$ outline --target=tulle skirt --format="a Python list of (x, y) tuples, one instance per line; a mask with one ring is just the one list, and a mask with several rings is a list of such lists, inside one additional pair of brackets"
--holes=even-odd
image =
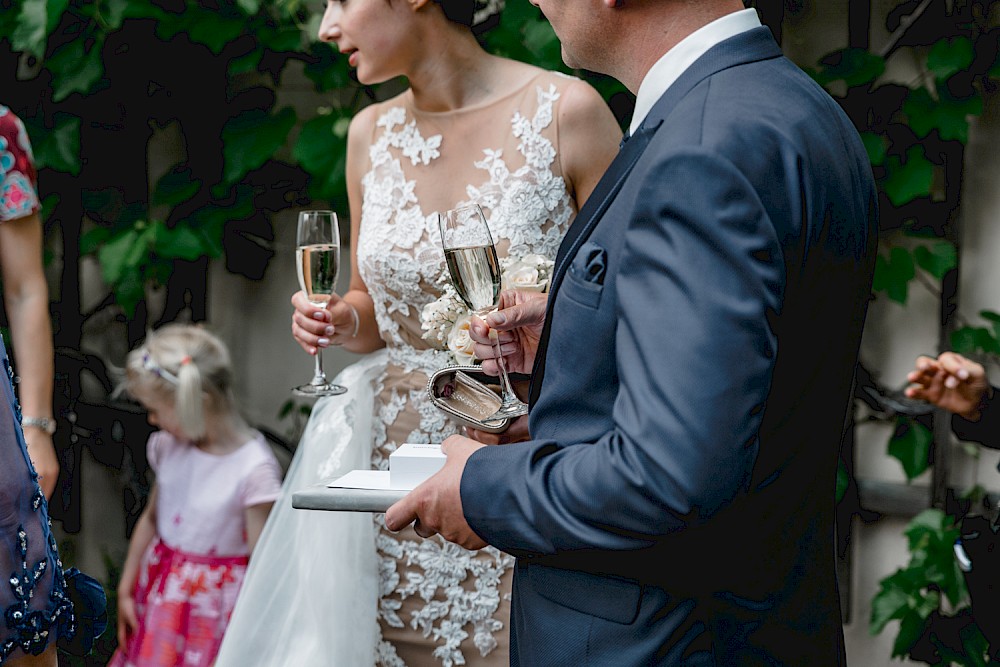
[(370, 468), (374, 395), (373, 384), (386, 366), (385, 349), (363, 357), (340, 373), (334, 381), (348, 388), (347, 393), (318, 401), (287, 472), (280, 497), (276, 500), (252, 557), (247, 577), (214, 667), (368, 667), (375, 664), (378, 587), (372, 514), (300, 510), (291, 507), (292, 493), (326, 479), (338, 477), (353, 469)]
[(246, 572), (248, 559), (244, 556), (224, 557), (193, 555), (173, 549), (160, 541), (155, 541), (145, 555), (136, 587), (135, 598), (139, 623), (137, 629), (127, 638), (126, 645), (118, 648), (107, 667), (212, 667)]

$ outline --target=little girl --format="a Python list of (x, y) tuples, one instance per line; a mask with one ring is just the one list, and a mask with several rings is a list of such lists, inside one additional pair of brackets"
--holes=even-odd
[(214, 661), (243, 580), (248, 560), (281, 485), (281, 468), (260, 433), (250, 428), (237, 411), (231, 395), (231, 357), (222, 342), (202, 328), (189, 325), (168, 325), (151, 334), (143, 345), (128, 355), (124, 389), (147, 409), (149, 424), (160, 428), (149, 437), (146, 454), (157, 479), (145, 508), (133, 531), (118, 591), (118, 648), (108, 667), (209, 667)]

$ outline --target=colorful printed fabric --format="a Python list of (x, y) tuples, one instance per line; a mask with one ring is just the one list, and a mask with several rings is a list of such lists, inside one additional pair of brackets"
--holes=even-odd
[(248, 557), (220, 557), (192, 555), (174, 549), (157, 540), (147, 551), (136, 586), (135, 597), (139, 626), (128, 638), (124, 647), (119, 647), (107, 667), (210, 667), (215, 660), (246, 572)]
[(36, 190), (36, 173), (30, 144), (22, 121), (6, 107), (0, 105), (0, 222), (25, 217), (39, 210), (39, 202)]

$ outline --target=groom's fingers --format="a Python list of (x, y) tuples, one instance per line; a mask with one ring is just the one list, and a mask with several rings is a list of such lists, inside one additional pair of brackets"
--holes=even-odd
[(437, 533), (431, 529), (425, 528), (418, 518), (413, 522), (413, 527), (417, 535), (425, 539), (429, 538), (435, 535)]
[(385, 522), (386, 526), (390, 531), (397, 532), (412, 523), (418, 520), (417, 505), (413, 492), (411, 492), (391, 506), (386, 512), (385, 517)]

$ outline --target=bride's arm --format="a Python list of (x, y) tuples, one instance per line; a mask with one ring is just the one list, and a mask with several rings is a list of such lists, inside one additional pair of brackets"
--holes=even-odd
[(573, 198), (577, 212), (589, 196), (617, 153), (622, 134), (617, 122), (604, 100), (594, 88), (584, 81), (574, 81), (563, 92), (558, 108), (559, 135), (558, 140), (559, 159), (569, 192)]
[(353, 118), (349, 127), (346, 166), (346, 176), (350, 217), (351, 278), (348, 290), (342, 297), (334, 295), (324, 309), (319, 309), (309, 303), (302, 292), (296, 293), (291, 300), (294, 307), (292, 331), (295, 339), (310, 354), (315, 354), (317, 349), (333, 345), (341, 346), (353, 352), (366, 353), (384, 347), (385, 343), (380, 337), (374, 314), (374, 304), (357, 267), (357, 245), (361, 220), (362, 198), (361, 180), (368, 165), (368, 150), (376, 116), (373, 107), (366, 107)]

